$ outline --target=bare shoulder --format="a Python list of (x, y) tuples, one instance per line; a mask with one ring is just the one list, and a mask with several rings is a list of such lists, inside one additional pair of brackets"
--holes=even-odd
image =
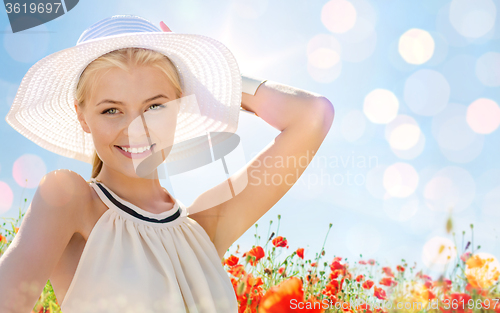
[[(45, 175), (41, 180), (31, 203), (11, 244), (0, 259), (0, 308), (0, 312), (27, 312), (33, 308), (51, 274), (59, 261), (74, 234), (80, 231), (84, 221), (82, 217), (88, 206), (91, 192), (85, 180), (78, 174), (69, 170), (55, 170)], [(32, 260), (43, 260), (37, 263)]]
[(42, 201), (46, 204), (48, 209), (55, 210), (63, 210), (68, 214), (71, 219), (75, 232), (79, 232), (84, 226), (83, 222), (86, 212), (86, 208), (90, 205), (92, 197), (90, 187), (84, 178), (76, 172), (66, 169), (58, 169), (46, 174), (42, 179), (40, 183), (38, 193)]

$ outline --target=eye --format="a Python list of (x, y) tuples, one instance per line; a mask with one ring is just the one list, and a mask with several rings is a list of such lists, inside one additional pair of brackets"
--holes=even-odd
[[(106, 113), (109, 112), (111, 110), (118, 110), (115, 108), (111, 108), (106, 110), (105, 110), (100, 114), (108, 114)], [(112, 113), (110, 114), (107, 115), (115, 115)]]
[[(113, 110), (118, 110), (115, 108), (110, 108), (105, 110), (100, 114), (115, 115), (116, 112), (112, 111)], [(162, 104), (153, 104), (149, 106), (149, 108), (157, 106), (157, 108), (152, 110), (158, 110), (159, 108), (163, 108), (166, 106)], [(111, 110), (112, 112), (112, 113), (110, 112)]]
[(151, 107), (150, 108), (154, 106), (157, 106), (157, 109), (154, 110), (156, 110), (160, 108), (164, 108), (166, 106), (162, 104), (153, 104), (149, 106)]

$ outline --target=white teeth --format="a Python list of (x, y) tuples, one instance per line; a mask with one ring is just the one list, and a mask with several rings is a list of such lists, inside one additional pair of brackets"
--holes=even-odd
[(130, 153), (142, 153), (147, 150), (148, 150), (153, 146), (151, 145), (149, 146), (137, 148), (127, 148), (119, 146), (121, 149)]

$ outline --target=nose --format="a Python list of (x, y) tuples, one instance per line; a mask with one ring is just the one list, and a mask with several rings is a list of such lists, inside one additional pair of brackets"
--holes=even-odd
[(140, 113), (135, 115), (131, 115), (130, 118), (125, 121), (125, 126), (124, 124), (123, 131), (124, 135), (130, 138), (134, 138), (134, 137), (138, 138), (142, 137), (149, 136), (148, 125), (147, 125), (145, 117), (143, 113), (142, 112)]

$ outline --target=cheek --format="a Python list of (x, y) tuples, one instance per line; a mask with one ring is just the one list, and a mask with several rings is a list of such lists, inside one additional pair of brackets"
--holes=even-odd
[(95, 122), (89, 125), (94, 142), (95, 145), (98, 146), (109, 145), (116, 136), (115, 134), (117, 131), (117, 125), (113, 125), (113, 123), (99, 121), (95, 121)]
[(146, 128), (147, 128), (149, 133), (153, 136), (156, 141), (163, 142), (170, 142), (173, 137), (174, 139), (177, 120), (176, 111), (170, 109), (164, 110), (145, 115)]
[(173, 140), (175, 136), (176, 126), (177, 122), (177, 118), (174, 116), (172, 117), (167, 117), (159, 123), (155, 123), (153, 129), (154, 131), (152, 132), (159, 141), (165, 143), (173, 143)]

